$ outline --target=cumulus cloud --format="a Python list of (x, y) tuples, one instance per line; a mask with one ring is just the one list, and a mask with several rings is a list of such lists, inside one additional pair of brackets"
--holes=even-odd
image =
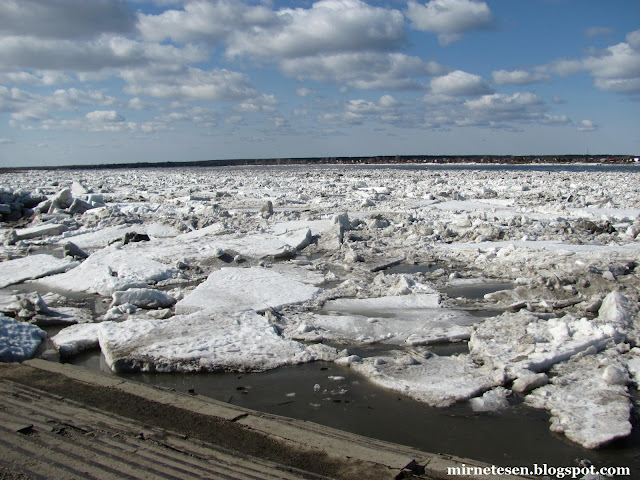
[(88, 121), (96, 123), (107, 123), (124, 122), (125, 118), (114, 110), (105, 111), (104, 109), (99, 111), (93, 111), (86, 114), (85, 117)]
[(493, 82), (498, 85), (523, 85), (544, 82), (548, 82), (552, 80), (551, 76), (547, 74), (538, 72), (529, 72), (525, 70), (519, 69), (510, 71), (506, 70), (500, 70), (492, 72)]
[(538, 67), (540, 73), (554, 73), (562, 76), (566, 76), (587, 71), (593, 78), (594, 86), (600, 89), (625, 94), (634, 94), (640, 92), (640, 29), (626, 34), (626, 42), (622, 42), (599, 51), (592, 50), (589, 55), (582, 59), (564, 59), (551, 62), (549, 64)]
[(438, 40), (441, 45), (448, 45), (460, 40), (462, 34), (473, 30), (486, 28), (492, 25), (493, 21), (491, 10), (486, 3), (474, 0), (432, 0), (423, 5), (413, 0), (408, 1), (407, 16), (411, 21), (414, 28), (420, 30), (438, 34)]
[(124, 91), (129, 94), (136, 96), (147, 96), (165, 99), (180, 100), (236, 100), (257, 96), (256, 90), (250, 86), (248, 78), (245, 74), (224, 69), (203, 70), (195, 67), (187, 67), (179, 69), (130, 69), (122, 71), (120, 75), (127, 82)]
[(589, 120), (582, 120), (578, 125), (578, 130), (587, 132), (589, 131), (593, 131), (597, 130), (598, 127), (593, 121)]
[(492, 89), (485, 81), (482, 77), (462, 71), (457, 70), (431, 80), (431, 88), (434, 93), (448, 95), (479, 95), (492, 93)]
[(426, 62), (419, 58), (397, 53), (371, 52), (311, 56), (302, 58), (284, 59), (280, 64), (280, 68), (285, 75), (301, 80), (309, 79), (324, 82), (334, 82), (360, 89), (392, 89), (396, 90), (421, 89), (427, 88), (420, 80), (421, 77), (429, 77), (446, 73), (447, 69), (435, 62)]
[(182, 10), (167, 10), (158, 15), (148, 14), (139, 14), (138, 19), (138, 28), (144, 39), (151, 41), (161, 41), (168, 39), (179, 42), (205, 41), (209, 43), (217, 43), (234, 31), (260, 26), (265, 27), (278, 23), (278, 18), (274, 12), (263, 6), (248, 6), (236, 0), (220, 0), (216, 1), (196, 0), (186, 4)]
[(368, 50), (387, 50), (399, 47), (405, 39), (404, 30), (404, 17), (400, 11), (371, 6), (360, 0), (321, 0), (314, 3), (311, 8), (282, 9), (277, 11), (277, 21), (271, 24), (253, 25), (251, 29), (239, 30), (229, 36), (227, 54), (232, 57), (246, 55), (263, 58), (281, 57), (285, 58)]
[(89, 38), (97, 36), (104, 32), (124, 34), (132, 32), (135, 26), (135, 16), (124, 0), (3, 0), (0, 4), (0, 35), (6, 36), (23, 35), (31, 35), (36, 31), (40, 37), (64, 39)]
[(168, 64), (172, 63), (183, 64), (205, 60), (209, 56), (204, 50), (193, 45), (188, 45), (182, 48), (166, 45), (141, 42), (123, 37), (105, 35), (89, 41), (81, 41), (62, 39), (50, 39), (32, 36), (12, 36), (0, 37), (0, 64), (4, 70), (21, 70), (26, 69), (85, 72), (119, 68), (127, 66), (139, 66), (154, 63)]

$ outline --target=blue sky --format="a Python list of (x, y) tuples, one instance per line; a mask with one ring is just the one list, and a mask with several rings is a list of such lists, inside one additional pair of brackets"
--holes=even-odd
[(208, 159), (415, 154), (556, 154), (587, 153), (640, 154), (640, 0), (385, 0), (328, 0), (295, 2), (275, 0), (1, 0), (0, 5), (0, 166), (17, 166), (201, 160)]

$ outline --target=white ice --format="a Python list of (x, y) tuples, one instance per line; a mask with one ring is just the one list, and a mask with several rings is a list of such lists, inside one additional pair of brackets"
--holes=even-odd
[(295, 339), (316, 341), (321, 340), (337, 341), (341, 343), (372, 343), (379, 342), (391, 344), (420, 345), (460, 341), (469, 339), (473, 325), (477, 320), (466, 312), (439, 307), (439, 294), (412, 294), (406, 295), (359, 299), (342, 298), (326, 302), (323, 307), (323, 314), (317, 314), (300, 316), (301, 322), (290, 335)]
[(459, 401), (467, 400), (501, 384), (503, 379), (500, 373), (485, 367), (478, 367), (468, 355), (448, 356), (441, 356), (433, 355), (426, 357), (405, 353), (397, 353), (384, 356), (368, 357), (359, 362), (352, 363), (351, 368), (367, 377), (375, 384), (401, 393), (434, 407), (447, 407)]
[(546, 371), (557, 363), (567, 360), (572, 356), (593, 346), (599, 351), (616, 337), (616, 331), (609, 325), (599, 325), (594, 321), (583, 318), (577, 319), (570, 316), (559, 318), (541, 319), (528, 313), (506, 313), (501, 316), (490, 318), (476, 326), (469, 342), (470, 354), (475, 358), (504, 371), (508, 378), (515, 379), (523, 373)]
[(277, 309), (287, 304), (294, 304), (312, 300), (321, 291), (316, 287), (299, 282), (270, 269), (254, 267), (255, 268), (225, 268), (214, 272), (190, 294), (176, 304), (176, 313), (181, 314), (193, 313), (200, 310), (211, 309), (222, 312), (232, 312), (249, 309), (258, 310)]
[(31, 358), (47, 335), (45, 331), (34, 325), (18, 321), (0, 314), (0, 362), (21, 362)]
[(631, 404), (627, 387), (623, 384), (605, 382), (605, 371), (612, 366), (626, 370), (617, 359), (617, 354), (603, 354), (598, 355), (585, 355), (555, 366), (552, 371), (551, 383), (535, 390), (525, 398), (526, 404), (535, 408), (548, 410), (551, 414), (551, 431), (565, 434), (571, 440), (589, 449), (599, 448), (615, 439), (628, 436), (631, 432), (630, 414)]
[(101, 323), (88, 323), (72, 325), (65, 328), (51, 338), (54, 347), (58, 350), (61, 357), (71, 357), (86, 350), (99, 348), (98, 335), (100, 325), (105, 325), (107, 322)]
[(64, 272), (76, 266), (77, 262), (70, 261), (68, 258), (61, 259), (47, 254), (34, 254), (26, 257), (0, 262), (0, 288), (19, 283), (28, 280), (35, 279)]
[(285, 365), (321, 360), (331, 360), (337, 357), (336, 351), (322, 345), (306, 345), (281, 338), (266, 318), (251, 311), (238, 312), (230, 314), (209, 309), (186, 315), (178, 315), (166, 320), (129, 320), (119, 323), (99, 323), (99, 343), (108, 365), (114, 372), (129, 371), (263, 371)]

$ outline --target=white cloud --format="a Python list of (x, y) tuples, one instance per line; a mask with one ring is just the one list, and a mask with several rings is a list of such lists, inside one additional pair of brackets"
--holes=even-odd
[(182, 69), (134, 69), (124, 70), (120, 74), (127, 84), (124, 88), (125, 93), (137, 96), (148, 96), (165, 99), (184, 100), (235, 100), (253, 97), (257, 95), (256, 90), (251, 87), (245, 74), (224, 69), (214, 69), (206, 71), (193, 67), (187, 67)]
[(107, 123), (124, 122), (125, 118), (114, 110), (105, 111), (104, 109), (99, 111), (93, 111), (86, 114), (85, 117), (88, 121), (96, 123)]
[(167, 10), (158, 15), (140, 14), (138, 18), (138, 28), (144, 39), (151, 41), (161, 41), (167, 39), (179, 42), (205, 41), (211, 43), (217, 43), (234, 31), (247, 29), (259, 26), (268, 26), (278, 21), (276, 15), (269, 9), (263, 6), (248, 6), (238, 0), (220, 0), (214, 1), (196, 0), (186, 4), (182, 10)]
[(486, 3), (474, 0), (432, 0), (422, 5), (413, 0), (409, 0), (408, 5), (407, 16), (412, 22), (413, 27), (419, 30), (437, 33), (440, 45), (448, 45), (460, 39), (462, 34), (470, 31), (490, 27), (493, 22), (491, 11)]
[(481, 76), (457, 70), (446, 75), (435, 78), (431, 80), (431, 88), (434, 93), (448, 95), (479, 95), (492, 93), (492, 89)]
[(95, 37), (105, 32), (124, 34), (133, 32), (135, 24), (135, 16), (124, 0), (117, 0), (3, 0), (0, 4), (0, 35), (4, 36), (21, 35), (32, 35), (36, 32), (39, 37), (64, 39), (87, 38)]
[(523, 85), (542, 82), (548, 82), (552, 80), (551, 76), (543, 73), (534, 73), (521, 69), (512, 71), (500, 70), (492, 72), (492, 75), (494, 83), (500, 85)]
[(279, 104), (278, 100), (276, 99), (274, 95), (263, 94), (254, 97), (238, 104), (235, 108), (239, 111), (244, 112), (271, 112), (275, 111), (275, 106)]
[(595, 27), (590, 27), (585, 29), (585, 36), (589, 38), (592, 38), (598, 36), (604, 35), (608, 35), (614, 32), (613, 28), (608, 27), (604, 27), (594, 26)]
[(306, 87), (301, 87), (297, 89), (296, 90), (296, 94), (301, 97), (306, 97), (310, 96), (314, 94), (314, 90), (311, 89)]
[(5, 144), (11, 144), (15, 143), (14, 140), (7, 138), (0, 138), (0, 145)]
[(286, 58), (367, 50), (387, 50), (399, 47), (405, 39), (404, 30), (404, 18), (401, 12), (372, 6), (360, 0), (321, 0), (314, 3), (310, 9), (282, 9), (277, 11), (278, 23), (263, 25), (254, 25), (249, 29), (237, 30), (228, 39), (227, 54), (232, 57), (246, 55), (264, 58), (282, 57)]
[(598, 127), (593, 121), (589, 120), (583, 120), (579, 123), (578, 127), (578, 131), (595, 131)]
[(423, 89), (427, 87), (419, 81), (421, 77), (429, 77), (446, 73), (446, 68), (434, 62), (426, 62), (419, 58), (405, 55), (400, 53), (363, 52), (361, 53), (346, 53), (330, 55), (322, 55), (291, 59), (284, 59), (280, 64), (280, 68), (285, 75), (301, 80), (311, 79), (322, 82), (333, 82), (361, 89), (392, 89), (396, 90), (411, 89)]
[(123, 37), (105, 35), (89, 41), (81, 41), (61, 39), (50, 39), (31, 36), (10, 36), (0, 37), (0, 64), (5, 71), (15, 71), (27, 69), (58, 71), (86, 72), (120, 68), (128, 66), (142, 66), (154, 63), (183, 65), (192, 62), (198, 62), (207, 59), (208, 55), (204, 50), (193, 45), (188, 45), (183, 48), (178, 48), (174, 46), (140, 42)]

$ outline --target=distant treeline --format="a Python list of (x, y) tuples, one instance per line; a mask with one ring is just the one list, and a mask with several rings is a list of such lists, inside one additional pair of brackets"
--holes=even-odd
[(406, 164), (459, 164), (470, 163), (493, 164), (562, 164), (581, 163), (604, 164), (621, 164), (635, 162), (637, 157), (629, 155), (546, 155), (542, 156), (534, 155), (523, 156), (507, 155), (462, 155), (454, 156), (432, 155), (396, 155), (392, 156), (333, 157), (279, 158), (257, 159), (235, 159), (165, 162), (143, 162), (61, 166), (57, 167), (26, 167), (0, 168), (0, 172), (6, 172), (20, 170), (36, 170), (61, 169), (65, 170), (88, 169), (154, 168), (197, 167), (250, 166), (301, 165), (322, 165), (343, 164), (347, 165)]

